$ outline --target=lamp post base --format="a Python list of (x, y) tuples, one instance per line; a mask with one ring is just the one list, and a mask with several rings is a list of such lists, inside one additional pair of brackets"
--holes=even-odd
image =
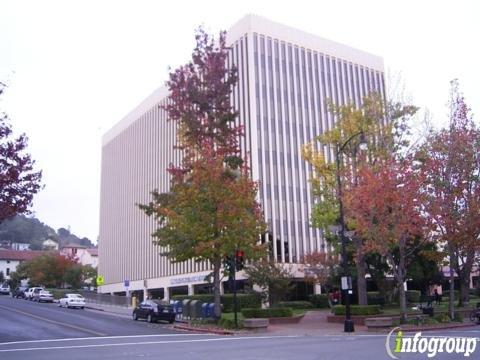
[(348, 333), (356, 331), (354, 329), (354, 324), (353, 320), (349, 319), (350, 320), (345, 320), (344, 325), (344, 332)]

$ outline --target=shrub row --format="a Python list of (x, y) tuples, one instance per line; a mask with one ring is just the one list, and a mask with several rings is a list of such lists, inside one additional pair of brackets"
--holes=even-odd
[(417, 290), (408, 290), (405, 292), (407, 303), (419, 303), (420, 301), (421, 292)]
[(327, 294), (319, 294), (317, 295), (310, 295), (309, 300), (313, 307), (318, 308), (327, 308), (329, 307), (328, 296)]
[(293, 316), (293, 312), (292, 308), (284, 307), (277, 307), (275, 308), (262, 309), (254, 308), (246, 308), (241, 311), (244, 318), (261, 318), (282, 317), (289, 317)]
[[(351, 315), (374, 315), (379, 314), (381, 313), (381, 309), (379, 305), (350, 305)], [(345, 306), (343, 305), (336, 305), (333, 309), (334, 315), (345, 315)]]
[[(261, 299), (260, 295), (255, 293), (249, 294), (237, 294), (237, 298), (238, 310), (245, 308), (261, 308)], [(209, 303), (214, 302), (214, 296), (211, 294), (199, 294), (197, 295), (176, 295), (172, 296), (172, 300), (182, 300), (187, 299), (194, 300), (198, 300), (205, 303)], [(233, 312), (233, 294), (226, 294), (221, 296), (221, 302), (223, 306), (223, 312)]]
[(313, 308), (313, 306), (311, 302), (307, 301), (283, 301), (285, 302), (280, 302), (276, 304), (276, 307), (289, 307), (293, 309), (309, 309)]

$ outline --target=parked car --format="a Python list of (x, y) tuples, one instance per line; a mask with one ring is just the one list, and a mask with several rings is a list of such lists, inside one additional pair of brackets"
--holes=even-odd
[(53, 302), (53, 294), (48, 291), (44, 290), (42, 291), (41, 291), (34, 293), (33, 297), (33, 301), (42, 302)]
[(29, 290), (28, 289), (28, 287), (24, 287), (20, 286), (21, 287), (16, 287), (11, 293), (12, 297), (17, 298), (25, 298), (25, 291)]
[(158, 300), (145, 300), (136, 307), (133, 311), (132, 316), (133, 320), (137, 320), (141, 318), (145, 319), (151, 323), (160, 320), (168, 321), (169, 323), (173, 323), (175, 320), (175, 314), (172, 306), (164, 301)]
[(9, 295), (10, 293), (10, 287), (7, 283), (3, 283), (5, 284), (0, 285), (0, 294), (3, 295)]
[(65, 306), (63, 307), (72, 308), (70, 307), (84, 309), (85, 305), (85, 300), (83, 296), (79, 294), (71, 293), (69, 294), (65, 294), (65, 296), (59, 300), (59, 306), (61, 307)]
[(28, 300), (33, 300), (34, 294), (44, 290), (46, 290), (42, 287), (30, 287), (25, 293), (25, 299)]

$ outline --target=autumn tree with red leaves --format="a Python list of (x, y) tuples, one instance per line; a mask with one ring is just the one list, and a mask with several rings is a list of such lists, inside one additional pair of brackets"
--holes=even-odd
[(192, 54), (192, 61), (171, 73), (168, 85), (170, 92), (168, 104), (165, 108), (171, 121), (176, 121), (178, 146), (182, 151), (183, 158), (180, 165), (171, 165), (168, 170), (172, 177), (169, 193), (153, 192), (153, 201), (147, 205), (139, 205), (147, 214), (155, 216), (159, 227), (154, 234), (154, 242), (164, 249), (163, 255), (168, 256), (171, 261), (178, 262), (189, 260), (208, 261), (213, 271), (215, 316), (220, 318), (220, 272), (223, 260), (239, 249), (243, 250), (246, 258), (254, 259), (265, 255), (265, 248), (258, 244), (259, 236), (266, 230), (260, 205), (256, 200), (257, 184), (251, 180), (249, 168), (241, 155), (239, 141), (243, 134), (243, 128), (235, 123), (238, 113), (232, 108), (231, 93), (237, 82), (236, 67), (227, 67), (228, 48), (226, 44), (226, 34), (222, 32), (217, 41), (200, 29), (196, 36), (197, 45)]
[(450, 267), (450, 298), (449, 308), (450, 316), (454, 318), (454, 278), (456, 273), (460, 282), (460, 293), (459, 306), (468, 304), (470, 275), (480, 247), (480, 130), (471, 119), (470, 111), (458, 89), (458, 83), (453, 80), (450, 104), (450, 120), (449, 127), (431, 134), (424, 146), (417, 152), (417, 159), (421, 165), (419, 166), (425, 177), (424, 191), (426, 195), (426, 215), (435, 225), (432, 235), (434, 239), (446, 252)]
[(422, 212), (423, 196), (421, 192), (422, 179), (412, 166), (412, 162), (410, 158), (399, 160), (393, 158), (378, 163), (374, 166), (365, 166), (360, 169), (357, 175), (357, 185), (348, 191), (345, 196), (346, 211), (349, 217), (355, 224), (356, 230), (365, 240), (364, 248), (368, 251), (375, 251), (385, 257), (391, 268), (398, 286), (401, 317), (402, 322), (406, 320), (406, 299), (404, 287), (408, 265), (413, 261), (416, 254), (415, 250), (421, 242), (426, 229), (426, 224)]
[(301, 262), (303, 265), (303, 270), (306, 281), (315, 285), (320, 285), (326, 290), (327, 294), (333, 284), (331, 282), (332, 279), (338, 271), (340, 263), (338, 256), (329, 252), (321, 251), (315, 251), (304, 255)]
[[(0, 111), (0, 222), (1, 222), (18, 214), (27, 213), (32, 203), (33, 197), (41, 188), (41, 171), (34, 171), (34, 162), (31, 157), (26, 151), (28, 140), (25, 134), (21, 134), (16, 138), (14, 138), (12, 128), (9, 122), (9, 118), (5, 112)], [(4, 84), (0, 82), (0, 97), (5, 89)]]

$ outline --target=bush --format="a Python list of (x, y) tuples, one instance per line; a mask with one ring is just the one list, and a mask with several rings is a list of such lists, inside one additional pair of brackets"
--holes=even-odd
[(454, 318), (453, 321), (462, 323), (464, 319), (464, 317), (463, 313), (459, 312), (455, 312), (454, 314)]
[[(229, 314), (222, 314), (222, 315), (217, 324), (219, 326), (226, 329), (236, 329), (235, 324), (234, 317), (232, 313), (227, 313)], [(243, 328), (243, 323), (241, 314), (238, 314), (238, 328)]]
[[(444, 291), (443, 290), (442, 297), (442, 301), (448, 301), (450, 295), (450, 291), (448, 290)], [(458, 290), (454, 290), (454, 299), (457, 300), (459, 299), (460, 295), (459, 291)]]
[(246, 308), (241, 311), (244, 318), (261, 318), (282, 317), (289, 317), (293, 316), (293, 312), (292, 308), (284, 307), (278, 307), (276, 308), (261, 309), (253, 308)]
[[(381, 310), (379, 305), (353, 305), (350, 307), (351, 313), (351, 315), (373, 315), (380, 314)], [(345, 306), (343, 305), (336, 305), (333, 309), (334, 315), (345, 315)]]
[(380, 305), (381, 307), (385, 306), (386, 300), (384, 296), (383, 296), (378, 292), (367, 292), (367, 301), (369, 305)]
[(313, 308), (313, 306), (311, 302), (307, 301), (283, 301), (285, 302), (280, 302), (275, 305), (277, 307), (283, 307), (281, 308), (288, 307), (294, 309), (309, 309)]
[(420, 301), (421, 292), (417, 290), (407, 290), (406, 292), (405, 290), (406, 299), (407, 303), (419, 303)]
[(433, 317), (440, 323), (449, 323), (451, 321), (449, 316), (446, 314), (439, 314)]
[[(251, 293), (249, 294), (237, 294), (237, 300), (238, 310), (241, 310), (243, 308), (261, 308), (261, 296), (256, 293)], [(187, 299), (194, 300), (198, 300), (205, 303), (210, 303), (214, 302), (214, 296), (211, 294), (199, 294), (197, 295), (176, 295), (172, 296), (172, 300), (182, 300)], [(223, 306), (223, 312), (230, 312), (234, 311), (233, 307), (233, 294), (226, 294), (221, 296), (221, 302)]]
[(328, 296), (327, 294), (320, 294), (316, 295), (310, 295), (309, 300), (312, 304), (314, 308), (327, 308), (331, 305), (329, 305)]
[(46, 289), (51, 292), (54, 298), (55, 299), (59, 299), (64, 297), (66, 293), (71, 293), (72, 291), (73, 290), (63, 289)]

